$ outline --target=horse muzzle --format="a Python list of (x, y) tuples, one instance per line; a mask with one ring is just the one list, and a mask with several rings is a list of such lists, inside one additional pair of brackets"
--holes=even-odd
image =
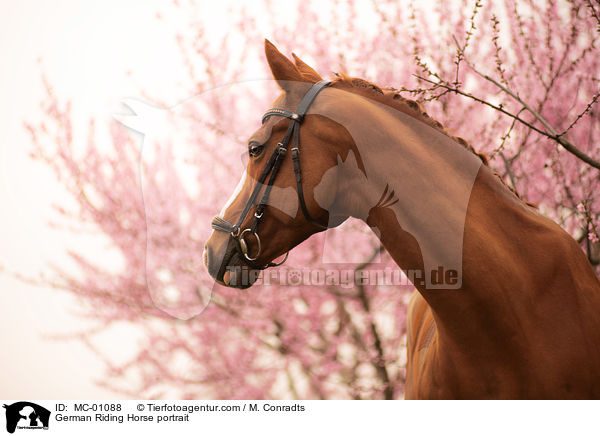
[(242, 258), (242, 254), (239, 249), (238, 241), (229, 235), (216, 232), (213, 236), (224, 240), (218, 241), (210, 239), (205, 246), (203, 256), (204, 263), (210, 275), (219, 283), (226, 286), (241, 289), (246, 289), (253, 285), (256, 281), (260, 271), (256, 269), (249, 267), (247, 261)]

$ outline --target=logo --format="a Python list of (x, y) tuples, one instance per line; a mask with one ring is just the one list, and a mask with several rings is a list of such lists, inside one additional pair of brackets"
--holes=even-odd
[(51, 412), (43, 407), (31, 402), (21, 401), (8, 405), (2, 405), (6, 410), (6, 428), (9, 433), (14, 433), (16, 429), (48, 429)]

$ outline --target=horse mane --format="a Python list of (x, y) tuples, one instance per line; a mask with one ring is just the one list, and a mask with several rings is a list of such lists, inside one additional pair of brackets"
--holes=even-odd
[(355, 93), (384, 104), (402, 112), (434, 128), (449, 137), (480, 158), (485, 165), (489, 167), (489, 160), (485, 154), (477, 152), (464, 138), (453, 136), (446, 130), (440, 122), (430, 117), (425, 111), (419, 102), (405, 98), (396, 91), (392, 89), (383, 89), (376, 85), (363, 79), (350, 77), (344, 74), (336, 74), (336, 78), (332, 81), (332, 85)]
[[(338, 88), (346, 90), (386, 105), (402, 112), (428, 125), (454, 140), (479, 158), (485, 166), (490, 167), (489, 160), (486, 154), (481, 152), (477, 152), (464, 138), (451, 135), (440, 122), (434, 119), (427, 114), (420, 103), (414, 100), (408, 99), (402, 96), (395, 89), (383, 89), (376, 85), (363, 79), (350, 77), (344, 74), (337, 74), (331, 84)], [(521, 198), (514, 188), (506, 184), (504, 180), (498, 172), (494, 171), (496, 175), (504, 185), (514, 193), (519, 198)]]

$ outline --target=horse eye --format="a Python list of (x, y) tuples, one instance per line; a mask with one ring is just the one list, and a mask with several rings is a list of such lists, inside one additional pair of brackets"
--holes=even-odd
[(258, 157), (262, 152), (264, 148), (262, 145), (258, 144), (251, 144), (249, 147), (249, 155), (252, 157)]

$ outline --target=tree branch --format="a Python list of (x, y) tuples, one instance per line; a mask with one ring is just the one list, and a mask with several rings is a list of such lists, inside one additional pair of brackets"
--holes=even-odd
[(596, 169), (600, 170), (600, 162), (594, 159), (586, 154), (562, 136), (564, 133), (559, 134), (540, 114), (528, 105), (510, 90), (492, 78), (479, 72), (467, 63), (475, 73), (494, 84), (515, 99), (539, 121), (547, 128), (548, 132), (542, 130), (536, 127), (517, 116), (505, 110), (501, 107), (494, 105), (482, 99), (476, 97), (444, 82), (435, 82), (429, 79), (416, 75), (414, 76), (419, 79), (472, 99), (488, 106), (507, 115), (539, 133), (557, 142), (569, 152)]
[[(537, 119), (550, 133), (545, 135), (557, 142), (568, 151), (583, 161), (600, 170), (600, 162), (594, 159), (586, 154), (574, 145), (563, 136), (566, 131), (560, 134), (552, 126), (544, 117), (532, 108), (517, 95), (508, 88), (489, 76), (480, 72), (476, 69), (469, 62), (465, 60), (468, 66), (479, 76), (492, 83), (517, 101)], [(584, 114), (597, 99), (597, 95), (588, 106)]]
[[(376, 325), (372, 319), (369, 323), (370, 330), (374, 338), (374, 344), (377, 354), (377, 360), (374, 364), (376, 370), (384, 385), (384, 397), (386, 400), (390, 400), (394, 398), (394, 389), (390, 381), (390, 379), (385, 362), (382, 343)], [(364, 310), (368, 314), (370, 314), (370, 305), (368, 297), (366, 293), (365, 287), (360, 281), (356, 281), (359, 297)], [(356, 273), (363, 270), (372, 263), (375, 258), (384, 250), (383, 246), (379, 246), (374, 251), (370, 257), (363, 263), (358, 266), (355, 270), (355, 279), (356, 277)]]
[(507, 111), (501, 107), (488, 102), (469, 93), (460, 90), (460, 89), (447, 84), (443, 81), (439, 82), (436, 82), (418, 75), (413, 75), (418, 79), (432, 84), (436, 87), (441, 87), (455, 93), (472, 99), (480, 103), (488, 106), (518, 121), (529, 128), (547, 137), (551, 137), (548, 133), (536, 127), (530, 123), (524, 120), (517, 115), (511, 113)]

